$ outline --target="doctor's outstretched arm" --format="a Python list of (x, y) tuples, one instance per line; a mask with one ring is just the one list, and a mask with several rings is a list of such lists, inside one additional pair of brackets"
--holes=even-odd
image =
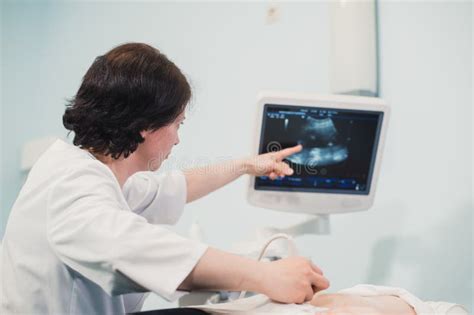
[(255, 176), (269, 176), (272, 180), (280, 176), (293, 175), (293, 170), (283, 160), (289, 156), (302, 151), (302, 145), (293, 147), (274, 152), (267, 153), (248, 158), (233, 160), (221, 163), (188, 170), (184, 171), (187, 184), (187, 202), (191, 202), (204, 196), (216, 190), (238, 178), (242, 175), (247, 174)]

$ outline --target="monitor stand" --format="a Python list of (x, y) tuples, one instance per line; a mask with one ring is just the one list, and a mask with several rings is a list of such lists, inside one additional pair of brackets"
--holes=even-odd
[(258, 230), (258, 236), (264, 239), (271, 237), (273, 234), (282, 233), (289, 235), (293, 238), (303, 235), (307, 234), (326, 235), (330, 234), (330, 220), (329, 215), (325, 214), (326, 215), (307, 215), (305, 219), (298, 223), (291, 226), (285, 228), (281, 228), (267, 227)]

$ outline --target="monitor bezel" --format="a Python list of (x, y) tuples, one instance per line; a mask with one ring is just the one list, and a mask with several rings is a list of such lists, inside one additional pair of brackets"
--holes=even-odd
[(264, 106), (265, 104), (284, 105), (296, 105), (302, 107), (328, 108), (340, 110), (348, 109), (366, 111), (374, 111), (384, 113), (379, 132), (377, 148), (375, 153), (370, 186), (368, 194), (352, 194), (354, 193), (301, 191), (255, 189), (255, 176), (249, 176), (247, 195), (247, 201), (254, 206), (280, 211), (313, 214), (329, 214), (361, 211), (369, 209), (373, 203), (377, 185), (390, 114), (390, 109), (384, 100), (374, 97), (367, 97), (347, 95), (329, 95), (298, 93), (274, 91), (263, 91), (258, 96), (256, 109), (254, 138), (252, 152), (256, 156), (260, 151)]

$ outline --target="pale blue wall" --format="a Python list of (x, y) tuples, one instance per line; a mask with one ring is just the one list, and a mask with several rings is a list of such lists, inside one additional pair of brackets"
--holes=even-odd
[[(184, 139), (184, 145), (191, 154), (221, 155), (246, 154), (250, 146), (249, 128), (235, 128), (252, 120), (254, 98), (259, 88), (284, 88), (292, 90), (312, 90), (327, 92), (328, 28), (327, 4), (298, 6), (286, 5), (282, 23), (270, 27), (264, 24), (265, 4), (158, 4), (154, 3), (126, 4), (77, 3), (73, 4), (37, 2), (27, 4), (16, 1), (6, 3), (2, 18), (4, 42), (3, 51), (3, 106), (6, 119), (1, 123), (4, 134), (2, 146), (8, 153), (4, 155), (5, 173), (2, 178), (2, 189), (5, 193), (3, 208), (8, 212), (23, 180), (19, 170), (20, 148), (24, 142), (33, 138), (50, 135), (65, 135), (61, 122), (65, 99), (73, 95), (78, 87), (82, 76), (95, 57), (114, 46), (127, 41), (142, 41), (157, 46), (181, 67), (189, 76), (195, 88), (196, 111), (207, 118), (194, 120), (193, 127), (201, 129), (201, 138)], [(229, 145), (227, 151), (215, 150), (212, 139), (216, 130), (225, 128), (231, 137), (239, 136), (238, 145)], [(221, 118), (232, 105), (236, 110), (233, 114), (235, 126)]]
[[(2, 58), (1, 183), (3, 220), (5, 219), (23, 180), (19, 167), (21, 145), (32, 138), (51, 135), (65, 136), (61, 121), (65, 100), (74, 94), (84, 73), (94, 58), (116, 45), (128, 41), (143, 41), (159, 47), (188, 74), (194, 87), (195, 96), (193, 108), (181, 134), (182, 142), (173, 155), (182, 162), (193, 158), (212, 159), (243, 156), (250, 152), (255, 96), (258, 90), (266, 88), (329, 93), (329, 6), (326, 2), (281, 4), (281, 21), (271, 26), (264, 23), (267, 5), (263, 3), (110, 3), (20, 3), (4, 2), (2, 13)], [(332, 290), (367, 282), (405, 287), (425, 299), (460, 302), (472, 307), (472, 65), (472, 4), (468, 2), (382, 2), (380, 6), (382, 95), (392, 105), (393, 115), (375, 204), (371, 212), (334, 216), (332, 235), (323, 237), (309, 236), (297, 240), (300, 251), (321, 265), (332, 282)], [(255, 227), (267, 225), (283, 226), (300, 218), (251, 207), (245, 201), (246, 180), (241, 179), (209, 197), (189, 205), (176, 230), (184, 233), (193, 220), (199, 220), (211, 244), (226, 249), (239, 240), (249, 238)], [(147, 307), (161, 304), (157, 299)]]

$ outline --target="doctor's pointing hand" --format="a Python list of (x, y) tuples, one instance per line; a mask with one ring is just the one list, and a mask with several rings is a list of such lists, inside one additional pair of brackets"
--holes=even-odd
[(272, 179), (276, 179), (278, 177), (282, 177), (292, 175), (294, 171), (283, 160), (293, 154), (300, 152), (302, 149), (302, 145), (297, 145), (297, 146), (280, 150), (276, 152), (271, 152), (259, 155), (254, 158), (249, 159), (248, 163), (249, 167), (248, 174), (255, 176), (268, 176)]
[(277, 301), (288, 303), (299, 303), (311, 300), (316, 292), (327, 288), (329, 284), (322, 271), (305, 258), (293, 257), (273, 262), (260, 262), (213, 248), (203, 243), (185, 238), (166, 229), (165, 224), (176, 224), (186, 204), (200, 198), (245, 174), (274, 178), (293, 174), (291, 168), (284, 162), (285, 158), (301, 150), (300, 146), (210, 166), (160, 175), (150, 171), (158, 169), (179, 141), (178, 131), (185, 118), (185, 112), (191, 96), (190, 86), (179, 68), (158, 50), (145, 44), (132, 43), (119, 46), (96, 58), (86, 73), (76, 94), (68, 104), (63, 117), (63, 126), (73, 134), (73, 145), (59, 139), (40, 157), (32, 169), (12, 209), (6, 228), (1, 256), (1, 314), (21, 313), (36, 314), (121, 314), (140, 310), (145, 292), (152, 291), (169, 300), (177, 299), (180, 290), (198, 290), (203, 289), (260, 292)]

